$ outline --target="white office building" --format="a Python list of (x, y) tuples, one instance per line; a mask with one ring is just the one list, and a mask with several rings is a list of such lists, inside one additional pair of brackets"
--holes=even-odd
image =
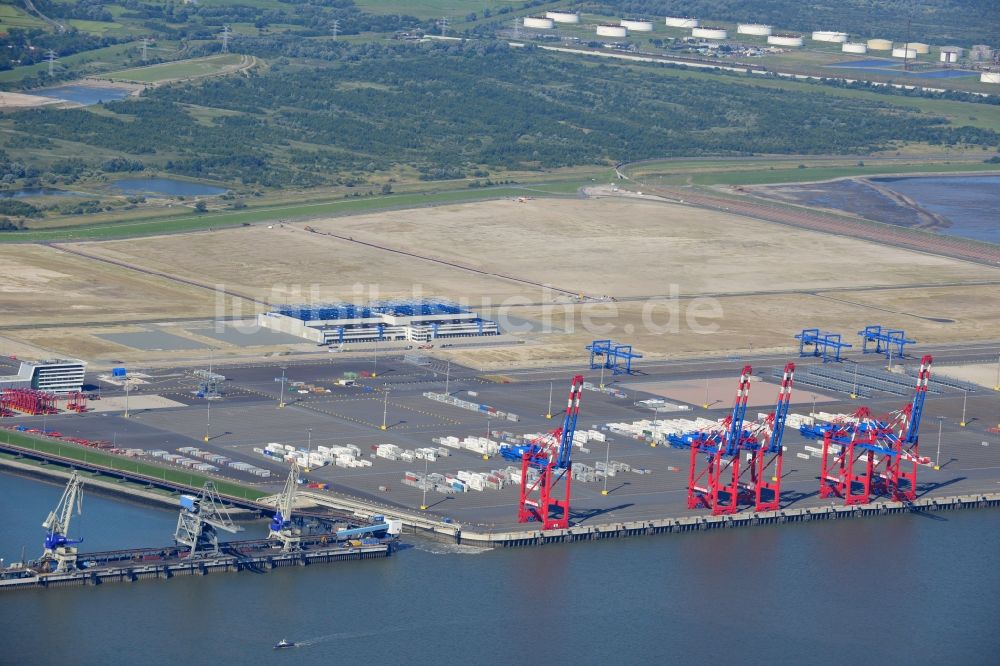
[(86, 362), (79, 360), (54, 359), (41, 361), (22, 361), (16, 375), (0, 376), (0, 388), (29, 388), (59, 394), (78, 392), (82, 390), (85, 374)]

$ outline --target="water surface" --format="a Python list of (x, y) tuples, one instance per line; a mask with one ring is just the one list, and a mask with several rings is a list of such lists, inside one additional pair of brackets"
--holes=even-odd
[(911, 199), (922, 207), (947, 219), (951, 225), (937, 231), (943, 234), (991, 242), (1000, 243), (1000, 175), (976, 176), (873, 178), (873, 180)]
[(175, 196), (195, 196), (216, 195), (225, 193), (227, 189), (204, 184), (168, 178), (132, 178), (119, 180), (112, 183), (112, 188), (127, 194), (144, 194), (148, 193)]
[(81, 104), (87, 106), (99, 103), (122, 99), (128, 96), (131, 90), (122, 88), (95, 86), (90, 86), (79, 84), (72, 84), (32, 90), (30, 94), (61, 99)]
[[(281, 569), (265, 574), (222, 574), (86, 588), (27, 591), (0, 597), (0, 626), (6, 627), (1, 663), (132, 664), (140, 653), (145, 664), (212, 663), (263, 664), (335, 664), (346, 660), (392, 664), (700, 664), (726, 660), (738, 664), (832, 664), (991, 665), (1000, 647), (1000, 576), (995, 569), (1000, 546), (1000, 510), (986, 509), (927, 516), (913, 515), (491, 551), (422, 541), (388, 559)], [(162, 545), (173, 530), (176, 514), (87, 496), (81, 526), (94, 548), (115, 545)], [(0, 552), (16, 551), (25, 540), (40, 548), (42, 519), (59, 498), (60, 488), (0, 474), (0, 498), (6, 508)], [(275, 653), (272, 644), (283, 637), (303, 644), (302, 648)]]

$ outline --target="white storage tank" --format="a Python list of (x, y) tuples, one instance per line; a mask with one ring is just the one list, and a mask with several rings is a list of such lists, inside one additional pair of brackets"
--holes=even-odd
[(898, 58), (911, 59), (915, 59), (917, 55), (916, 51), (910, 48), (893, 48), (891, 53), (892, 57)]
[(653, 23), (650, 21), (634, 19), (622, 19), (619, 24), (629, 30), (639, 32), (653, 32)]
[(864, 43), (855, 43), (847, 42), (842, 45), (842, 52), (846, 53), (855, 54), (867, 54), (867, 45)]
[(947, 63), (955, 63), (962, 57), (964, 50), (962, 47), (952, 46), (945, 46), (940, 48), (940, 61)]
[(903, 47), (911, 49), (917, 53), (917, 54), (924, 55), (928, 54), (930, 49), (929, 45), (925, 43), (918, 43), (912, 43), (904, 44)]
[(727, 39), (728, 34), (726, 29), (717, 27), (704, 26), (706, 27), (696, 27), (692, 29), (692, 37), (707, 39), (720, 40)]
[(619, 25), (610, 25), (604, 24), (596, 26), (596, 33), (598, 36), (609, 37), (627, 37), (627, 29)]
[(982, 72), (980, 78), (980, 82), (985, 83), (989, 83), (1000, 84), (1000, 72)]
[(699, 20), (695, 18), (683, 17), (665, 17), (665, 25), (669, 27), (684, 28), (695, 28), (699, 26)]
[(554, 28), (554, 22), (551, 18), (545, 17), (525, 17), (523, 20), (524, 27), (538, 29), (550, 29)]
[(563, 23), (576, 24), (580, 22), (580, 18), (578, 13), (557, 11), (547, 11), (545, 17), (556, 23)]
[(817, 41), (835, 43), (844, 43), (847, 41), (848, 37), (847, 33), (831, 31), (814, 31), (812, 34), (812, 40)]
[(778, 34), (769, 36), (767, 41), (769, 45), (792, 47), (798, 47), (803, 45), (803, 40), (802, 36), (789, 34)]
[(751, 24), (739, 24), (736, 31), (740, 34), (759, 36), (768, 36), (772, 34), (772, 26), (761, 24)]
[(867, 40), (867, 49), (875, 51), (890, 51), (893, 47), (893, 43), (889, 40), (876, 38)]

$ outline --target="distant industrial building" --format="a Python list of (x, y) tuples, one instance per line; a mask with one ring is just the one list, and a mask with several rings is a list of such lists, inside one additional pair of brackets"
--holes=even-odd
[(972, 62), (987, 62), (992, 60), (994, 56), (994, 51), (989, 45), (973, 45), (970, 51), (969, 57)]
[(59, 394), (78, 392), (82, 390), (85, 374), (86, 362), (79, 360), (54, 359), (41, 361), (22, 361), (16, 375), (0, 376), (0, 388), (34, 389)]
[(497, 335), (501, 332), (496, 322), (484, 319), (468, 309), (450, 302), (435, 300), (377, 302), (364, 306), (343, 303), (318, 305), (284, 306), (257, 316), (260, 326), (311, 340), (319, 344), (336, 344), (352, 342), (398, 341), (430, 342), (437, 339)]

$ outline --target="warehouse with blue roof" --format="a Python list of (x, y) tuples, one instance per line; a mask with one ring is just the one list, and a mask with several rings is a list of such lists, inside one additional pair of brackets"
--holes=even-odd
[(469, 309), (451, 302), (439, 300), (395, 300), (374, 302), (364, 305), (341, 303), (279, 306), (269, 312), (258, 315), (258, 324), (263, 327), (311, 340), (319, 344), (340, 344), (350, 342), (393, 341), (410, 341), (427, 343), (440, 338), (452, 338), (497, 335), (501, 332), (496, 322), (484, 319)]

